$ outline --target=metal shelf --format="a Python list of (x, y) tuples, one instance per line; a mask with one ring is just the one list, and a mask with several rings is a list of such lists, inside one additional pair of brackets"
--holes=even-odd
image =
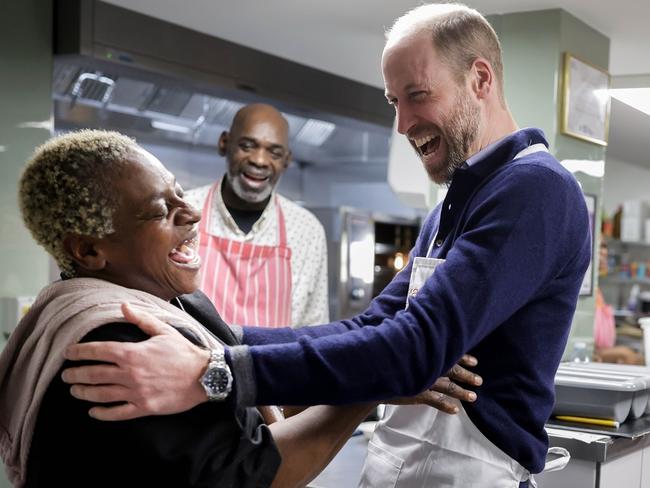
[(599, 276), (599, 282), (604, 283), (623, 285), (624, 284), (637, 284), (650, 285), (650, 278), (631, 278), (621, 277), (614, 275), (607, 275), (603, 276)]
[(613, 239), (605, 239), (605, 241), (608, 246), (611, 244), (615, 246), (626, 247), (635, 247), (650, 248), (650, 243), (643, 241), (622, 241), (618, 239)]

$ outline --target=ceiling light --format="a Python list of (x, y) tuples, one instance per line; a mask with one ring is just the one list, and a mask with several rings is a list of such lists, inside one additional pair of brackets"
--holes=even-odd
[(646, 114), (650, 115), (650, 87), (644, 88), (626, 88), (610, 89), (609, 92), (612, 98), (614, 98)]
[(164, 130), (174, 132), (186, 134), (190, 132), (190, 128), (185, 126), (160, 121), (156, 120), (151, 120), (151, 126), (156, 129)]
[(24, 122), (17, 125), (18, 128), (29, 128), (44, 129), (50, 132), (54, 132), (54, 121), (53, 117), (49, 117), (51, 118), (43, 121), (34, 121)]
[(336, 127), (335, 124), (314, 119), (309, 119), (297, 134), (296, 139), (299, 142), (315, 146), (321, 146), (330, 136)]

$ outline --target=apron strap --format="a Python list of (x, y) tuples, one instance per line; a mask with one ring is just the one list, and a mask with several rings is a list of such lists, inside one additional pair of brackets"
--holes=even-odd
[(212, 203), (214, 192), (218, 185), (219, 185), (220, 181), (217, 181), (211, 186), (209, 190), (203, 206), (202, 213), (202, 217), (199, 223), (199, 234), (208, 234), (208, 226), (211, 219)]
[(280, 205), (279, 199), (276, 194), (275, 199), (277, 216), (278, 226), (278, 240), (279, 238), (278, 247), (287, 247), (286, 231), (284, 215)]

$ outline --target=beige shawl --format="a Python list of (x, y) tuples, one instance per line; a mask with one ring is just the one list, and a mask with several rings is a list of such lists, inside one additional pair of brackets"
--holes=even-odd
[(63, 352), (68, 345), (76, 343), (93, 329), (105, 324), (125, 321), (120, 308), (122, 303), (129, 302), (135, 309), (146, 311), (165, 322), (190, 329), (210, 348), (222, 347), (216, 338), (188, 314), (159, 298), (145, 292), (125, 288), (102, 280), (86, 278), (76, 278), (56, 282), (43, 289), (30, 310), (15, 329), (0, 357), (0, 453), (6, 465), (9, 478), (15, 486), (20, 487), (25, 484), (27, 460), (34, 428), (42, 400), (49, 385), (63, 364)]

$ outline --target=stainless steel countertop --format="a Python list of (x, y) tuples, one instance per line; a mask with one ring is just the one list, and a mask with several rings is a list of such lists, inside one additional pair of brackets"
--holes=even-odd
[(550, 447), (564, 447), (571, 453), (572, 458), (596, 462), (607, 462), (637, 450), (650, 446), (650, 415), (623, 424), (617, 429), (584, 426), (584, 424), (575, 424), (554, 420), (547, 425), (553, 428), (597, 434), (603, 434), (603, 438), (588, 444), (575, 439), (570, 439), (549, 435)]

